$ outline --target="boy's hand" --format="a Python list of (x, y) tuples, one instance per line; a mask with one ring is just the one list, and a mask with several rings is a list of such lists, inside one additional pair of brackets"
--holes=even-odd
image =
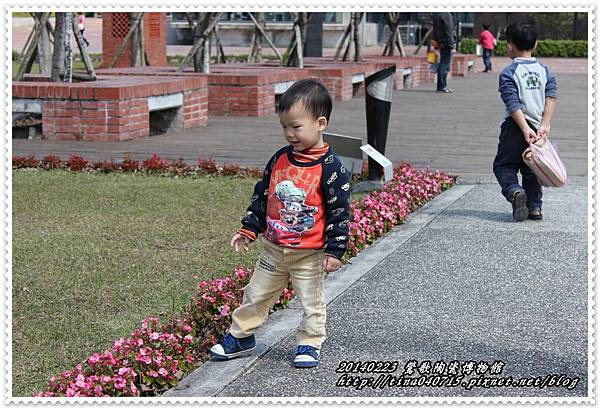
[(240, 247), (244, 247), (242, 248), (246, 251), (250, 250), (248, 246), (250, 242), (249, 238), (240, 233), (236, 233), (233, 237), (230, 244), (232, 248), (233, 247), (234, 247), (236, 252), (240, 252)]
[(528, 127), (526, 129), (522, 130), (525, 141), (528, 145), (537, 141), (538, 140), (538, 136), (534, 130)]
[(341, 266), (341, 261), (335, 257), (326, 254), (324, 255), (323, 264), (323, 268), (324, 272), (328, 273), (331, 272), (338, 270)]
[(542, 124), (539, 128), (537, 132), (538, 139), (539, 138), (547, 139), (549, 136), (550, 130), (550, 126)]

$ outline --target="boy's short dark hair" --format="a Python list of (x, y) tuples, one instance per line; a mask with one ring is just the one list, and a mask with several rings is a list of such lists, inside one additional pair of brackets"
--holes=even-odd
[(484, 30), (489, 30), (489, 26), (490, 27), (488, 24), (484, 23), (483, 22), (482, 27)]
[(508, 26), (506, 30), (506, 34), (507, 42), (512, 44), (520, 51), (528, 51), (534, 49), (537, 39), (537, 29), (534, 20), (528, 20), (514, 23)]
[(317, 80), (311, 79), (304, 79), (296, 82), (290, 86), (280, 98), (277, 108), (277, 113), (287, 112), (293, 105), (299, 101), (303, 104), (304, 108), (316, 119), (323, 115), (328, 121), (332, 110), (332, 102), (330, 94), (324, 85)]

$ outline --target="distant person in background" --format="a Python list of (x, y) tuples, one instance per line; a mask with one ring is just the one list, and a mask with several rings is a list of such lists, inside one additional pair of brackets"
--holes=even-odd
[(89, 46), (89, 41), (84, 37), (85, 23), (85, 13), (79, 12), (77, 18), (77, 24), (79, 32), (81, 36), (86, 44), (86, 46)]
[(449, 93), (453, 92), (447, 85), (447, 76), (450, 71), (452, 56), (452, 51), (455, 47), (454, 20), (452, 15), (449, 11), (442, 13), (433, 13), (433, 35), (432, 37), (435, 42), (436, 46), (440, 53), (440, 58), (437, 73), (437, 92)]
[(489, 24), (482, 24), (483, 29), (480, 34), (480, 44), (483, 50), (482, 54), (485, 68), (483, 72), (492, 72), (492, 65), (491, 58), (496, 44), (496, 40), (493, 34), (489, 29)]

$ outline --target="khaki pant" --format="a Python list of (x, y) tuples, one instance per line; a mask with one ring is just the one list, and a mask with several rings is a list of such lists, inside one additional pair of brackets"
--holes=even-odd
[(229, 332), (234, 336), (240, 338), (252, 335), (257, 328), (261, 326), (266, 319), (270, 310), (286, 286), (290, 277), (292, 282), (295, 293), (301, 304), (304, 312), (296, 337), (298, 345), (310, 345), (318, 349), (326, 338), (325, 322), (326, 318), (326, 307), (324, 289), (324, 279), (323, 262), (324, 250), (287, 248), (275, 244), (262, 237), (263, 251), (257, 261), (254, 272), (249, 283), (244, 289), (242, 304), (232, 313), (232, 325)]

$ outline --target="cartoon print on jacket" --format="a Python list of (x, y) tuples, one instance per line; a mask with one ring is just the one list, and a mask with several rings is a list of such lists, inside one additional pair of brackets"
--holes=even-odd
[(303, 189), (296, 187), (292, 181), (285, 180), (276, 185), (273, 196), (268, 200), (275, 200), (276, 197), (283, 205), (279, 210), (279, 219), (273, 219), (267, 215), (267, 228), (265, 233), (265, 237), (276, 244), (284, 244), (294, 246), (300, 245), (301, 237), (304, 232), (309, 230), (315, 225), (315, 218), (312, 216), (318, 212), (318, 207), (306, 205), (305, 201), (307, 194)]

